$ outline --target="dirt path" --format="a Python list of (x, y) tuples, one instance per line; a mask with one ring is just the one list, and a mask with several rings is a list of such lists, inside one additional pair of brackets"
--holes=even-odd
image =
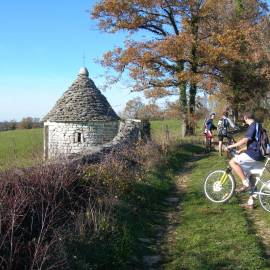
[(152, 269), (159, 270), (164, 269), (166, 264), (171, 261), (171, 255), (168, 250), (173, 250), (174, 245), (176, 245), (177, 232), (176, 229), (181, 221), (181, 200), (183, 197), (187, 187), (187, 184), (191, 170), (192, 163), (200, 158), (200, 156), (194, 156), (184, 167), (178, 174), (176, 177), (175, 185), (170, 194), (161, 204), (165, 207), (158, 214), (160, 222), (165, 220), (166, 225), (159, 223), (155, 224), (154, 228), (155, 232), (154, 236), (150, 239), (139, 239), (143, 242), (147, 244), (147, 251), (143, 257), (143, 269)]

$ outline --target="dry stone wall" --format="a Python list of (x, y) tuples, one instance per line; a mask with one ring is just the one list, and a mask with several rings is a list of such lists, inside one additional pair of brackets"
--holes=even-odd
[(72, 154), (82, 154), (90, 149), (95, 150), (97, 146), (105, 144), (113, 140), (117, 134), (119, 129), (119, 121), (93, 121), (82, 124), (83, 123), (66, 123), (50, 122), (48, 121), (44, 123), (45, 133), (49, 134), (47, 135), (45, 134), (45, 154), (47, 150), (47, 158), (52, 159), (50, 158), (61, 156), (66, 157)]
[(142, 129), (142, 125), (140, 120), (129, 120), (122, 121), (120, 122), (119, 131), (116, 137), (110, 142), (103, 145), (99, 147), (93, 148), (87, 152), (85, 152), (80, 155), (73, 155), (73, 162), (80, 164), (84, 164), (96, 162), (100, 161), (104, 156), (112, 151), (118, 151), (122, 148), (130, 145), (136, 142), (141, 139)]

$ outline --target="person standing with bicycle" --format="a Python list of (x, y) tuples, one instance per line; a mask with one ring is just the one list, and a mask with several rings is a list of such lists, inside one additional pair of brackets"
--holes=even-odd
[(205, 121), (204, 127), (205, 143), (206, 147), (208, 144), (208, 140), (209, 142), (209, 150), (210, 152), (211, 148), (213, 137), (212, 130), (213, 130), (217, 129), (213, 122), (214, 119), (216, 115), (216, 113), (211, 113), (210, 118)]
[[(238, 175), (242, 182), (242, 187), (241, 187), (235, 191), (239, 192), (243, 192), (250, 189), (250, 184), (249, 177), (251, 169), (262, 168), (262, 162), (261, 162), (264, 158), (261, 152), (259, 143), (257, 139), (258, 136), (256, 127), (256, 123), (255, 118), (253, 112), (247, 111), (244, 114), (244, 119), (245, 123), (249, 125), (248, 129), (246, 132), (245, 137), (241, 139), (237, 142), (233, 144), (228, 146), (227, 149), (230, 149), (243, 146), (247, 146), (238, 151), (236, 156), (229, 161), (229, 163), (234, 172)], [(240, 205), (246, 208), (253, 208), (253, 202), (246, 203), (248, 204)]]
[(217, 130), (219, 143), (219, 155), (222, 156), (222, 152), (223, 142), (224, 138), (229, 138), (228, 132), (228, 128), (230, 127), (233, 129), (235, 129), (235, 126), (233, 122), (228, 117), (228, 113), (229, 112), (225, 111), (222, 116), (222, 117), (219, 121), (217, 126)]

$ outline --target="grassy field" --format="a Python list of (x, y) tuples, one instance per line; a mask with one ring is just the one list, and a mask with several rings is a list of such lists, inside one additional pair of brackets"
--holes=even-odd
[(152, 135), (156, 137), (161, 135), (164, 134), (165, 136), (165, 132), (168, 127), (168, 129), (170, 133), (170, 135), (180, 137), (181, 135), (181, 129), (180, 120), (158, 120), (154, 121), (151, 121), (151, 131)]
[[(29, 166), (33, 165), (36, 160), (42, 158), (43, 150), (43, 129), (31, 129), (27, 130), (22, 130), (6, 131), (0, 132), (0, 169), (3, 169), (13, 167), (22, 167)], [(165, 129), (167, 125), (169, 130), (171, 139), (180, 138), (180, 122), (177, 120), (167, 120), (163, 121), (151, 121), (151, 131), (154, 137), (158, 140), (162, 140), (165, 135)]]
[[(203, 182), (208, 173), (215, 169), (227, 167), (224, 158), (217, 158), (217, 154), (214, 153), (209, 156), (203, 156), (192, 164), (187, 188), (182, 204), (182, 210), (180, 214), (181, 221), (176, 231), (176, 245), (170, 248), (174, 259), (168, 264), (166, 269), (265, 269), (270, 269), (267, 261), (265, 258), (264, 250), (253, 223), (248, 219), (245, 211), (239, 207), (239, 201), (245, 198), (233, 198), (228, 204), (213, 204), (206, 199), (203, 193)], [(257, 215), (264, 220), (266, 225), (270, 215), (261, 209), (257, 209)]]
[[(132, 255), (136, 260), (130, 264), (144, 270), (142, 262), (147, 248), (149, 249), (147, 242), (140, 241), (155, 238), (154, 227), (167, 227), (166, 220), (160, 217), (161, 212), (166, 213), (168, 209), (162, 203), (170, 194), (174, 188), (174, 180), (187, 173), (187, 187), (180, 200), (179, 223), (175, 229), (174, 239), (167, 248), (170, 260), (166, 262), (166, 269), (170, 270), (183, 269), (270, 269), (266, 254), (266, 246), (270, 244), (270, 239), (264, 239), (270, 232), (269, 228), (270, 215), (259, 207), (250, 213), (240, 208), (238, 204), (246, 200), (247, 195), (236, 196), (227, 204), (212, 204), (204, 196), (202, 187), (203, 181), (208, 173), (214, 169), (226, 167), (227, 162), (224, 158), (218, 157), (216, 152), (206, 155), (202, 155), (203, 149), (199, 143), (201, 136), (197, 130), (197, 136), (183, 140), (180, 134), (180, 123), (175, 120), (167, 121), (151, 121), (152, 136), (160, 143), (164, 140), (166, 125), (169, 130), (173, 147), (169, 147), (163, 165), (148, 173), (147, 178), (136, 186), (132, 193), (125, 198), (119, 210), (117, 220), (126, 231), (120, 232), (125, 236), (123, 241), (123, 250), (117, 255), (117, 260), (124, 260)], [(33, 129), (31, 130), (20, 130), (0, 132), (0, 169), (21, 166), (31, 166), (34, 162), (42, 157), (43, 129)], [(88, 253), (78, 251), (83, 260), (90, 259), (85, 257)], [(104, 260), (104, 254), (100, 254), (100, 260)], [(112, 259), (109, 255), (108, 263)], [(153, 243), (153, 249), (157, 248)], [(125, 266), (125, 261), (121, 262)]]
[[(210, 155), (202, 155), (199, 159), (194, 161), (191, 166), (184, 165), (188, 174), (187, 190), (181, 200), (181, 210), (179, 214), (179, 224), (176, 229), (175, 234), (175, 243), (170, 242), (167, 248), (170, 255), (170, 259), (165, 268), (169, 270), (184, 269), (270, 269), (270, 265), (268, 259), (268, 255), (270, 251), (270, 241), (268, 225), (270, 220), (270, 215), (259, 206), (253, 211), (247, 212), (239, 207), (239, 203), (245, 202), (249, 198), (247, 194), (235, 197), (226, 204), (214, 204), (209, 202), (204, 196), (202, 187), (203, 181), (209, 172), (218, 168), (226, 168), (228, 161), (224, 158), (220, 158), (215, 152)], [(189, 143), (185, 143), (192, 138), (181, 139), (180, 130), (180, 124), (175, 121), (155, 121), (151, 123), (152, 125), (152, 134), (161, 141), (165, 136), (165, 129), (167, 124), (170, 134), (174, 134), (177, 139), (178, 143), (184, 143), (185, 147), (181, 147), (172, 154), (176, 158), (172, 158), (169, 164), (170, 170), (175, 172), (176, 179), (181, 169), (179, 164), (189, 160), (191, 155), (197, 155), (198, 149)], [(197, 136), (193, 137), (194, 142), (197, 139), (201, 140), (201, 133), (199, 128), (196, 129)], [(183, 153), (187, 154), (183, 160)]]
[(0, 132), (0, 169), (14, 167), (22, 167), (34, 165), (34, 161), (40, 160), (42, 158), (43, 148), (43, 129), (31, 129), (27, 130), (20, 130), (8, 131)]
[(174, 142), (183, 143), (183, 142), (192, 144), (200, 142), (200, 144), (203, 144), (204, 138), (203, 132), (202, 129), (203, 124), (203, 120), (198, 121), (197, 125), (196, 123), (195, 135), (193, 136), (182, 137), (181, 121), (179, 120), (157, 120), (155, 121), (151, 121), (151, 135), (154, 140), (159, 144), (163, 145), (167, 145)]

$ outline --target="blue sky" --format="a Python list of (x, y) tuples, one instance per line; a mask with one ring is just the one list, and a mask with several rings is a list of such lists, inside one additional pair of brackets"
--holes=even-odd
[[(93, 60), (101, 57), (104, 52), (123, 43), (124, 35), (120, 34), (113, 35), (101, 33), (96, 29), (95, 22), (90, 19), (88, 10), (94, 5), (95, 0), (48, 0), (44, 1), (30, 0), (1, 0), (0, 7), (0, 121), (14, 119), (19, 120), (25, 116), (42, 117), (50, 110), (57, 100), (76, 78), (77, 73), (83, 62), (82, 57), (85, 52), (86, 58), (86, 63), (91, 77), (99, 87), (103, 84), (105, 78), (100, 75), (104, 74), (104, 69)], [(130, 94), (123, 84), (114, 87), (104, 93), (116, 111), (120, 111), (128, 100), (139, 94)]]
[[(101, 57), (104, 52), (122, 43), (124, 38), (123, 34), (112, 35), (99, 32), (87, 11), (94, 5), (95, 1), (91, 0), (79, 0), (75, 1), (69, 0), (49, 0), (43, 1), (29, 0), (25, 1), (17, 0), (7, 1), (2, 0), (0, 6), (0, 121), (14, 119), (19, 120), (25, 116), (41, 117), (48, 112), (57, 100), (76, 78), (79, 69), (83, 62), (82, 57), (85, 52), (87, 66), (91, 77), (99, 87), (103, 85), (104, 79), (103, 75), (105, 70), (93, 60)], [(139, 94), (132, 94), (121, 84), (104, 93), (116, 111), (122, 109), (127, 101)]]

